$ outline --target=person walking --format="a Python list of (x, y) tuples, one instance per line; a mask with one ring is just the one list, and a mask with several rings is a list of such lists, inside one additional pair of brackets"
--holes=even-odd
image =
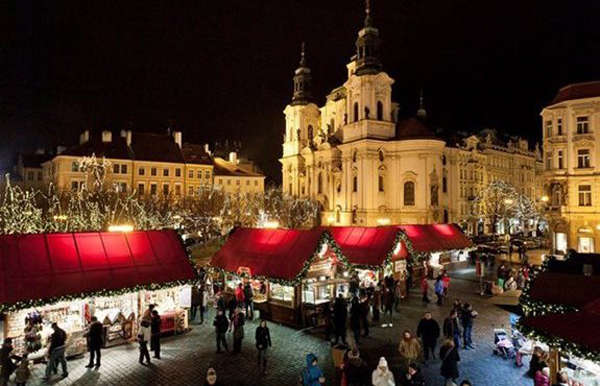
[(544, 367), (543, 369), (536, 372), (534, 379), (534, 386), (550, 386), (550, 380), (549, 367)]
[(27, 355), (26, 353), (21, 362), (17, 368), (15, 372), (15, 382), (16, 386), (25, 386), (31, 375), (31, 371), (29, 367), (29, 360), (27, 359)]
[(395, 382), (393, 374), (389, 369), (387, 361), (385, 357), (381, 357), (378, 364), (377, 368), (373, 371), (372, 376), (372, 386), (395, 386)]
[(363, 330), (363, 337), (367, 338), (369, 335), (369, 322), (368, 318), (370, 311), (370, 301), (368, 295), (365, 293), (361, 293), (360, 301), (361, 311), (360, 315), (361, 323)]
[(49, 358), (48, 363), (46, 367), (44, 380), (49, 380), (53, 369), (57, 368), (60, 362), (62, 369), (62, 377), (64, 378), (68, 377), (67, 365), (65, 355), (66, 343), (67, 335), (65, 331), (60, 328), (55, 321), (51, 325), (53, 332), (50, 338), (50, 345), (47, 350)]
[(465, 303), (463, 309), (462, 315), (461, 316), (463, 328), (464, 329), (463, 334), (463, 341), (465, 349), (472, 349), (474, 348), (472, 340), (472, 336), (473, 322), (474, 318), (477, 316), (477, 312), (473, 310), (471, 305), (469, 303)]
[(430, 301), (429, 296), (428, 298), (429, 287), (429, 283), (426, 276), (423, 276), (422, 280), (421, 278), (421, 283), (422, 301), (425, 303), (429, 303)]
[(329, 303), (324, 305), (323, 310), (323, 318), (324, 328), (325, 340), (331, 344), (332, 344), (331, 336), (333, 327), (333, 322), (332, 318), (333, 310), (332, 308), (333, 306), (330, 301)]
[(347, 309), (347, 305), (345, 300), (341, 294), (339, 294), (335, 301), (334, 306), (333, 315), (335, 331), (335, 340), (334, 344), (337, 345), (340, 338), (343, 344), (347, 346), (346, 335), (346, 326), (348, 310)]
[(213, 326), (215, 327), (217, 349), (216, 353), (220, 353), (222, 352), (221, 348), (221, 344), (223, 344), (225, 351), (229, 351), (226, 339), (226, 333), (229, 326), (229, 322), (222, 309), (218, 309), (215, 318), (213, 322)]
[(367, 364), (360, 356), (359, 348), (355, 345), (353, 348), (346, 351), (343, 364), (343, 378), (345, 375), (345, 384), (348, 386), (364, 386), (367, 382)]
[(150, 364), (150, 357), (148, 349), (148, 344), (151, 339), (151, 325), (149, 319), (141, 319), (140, 326), (138, 330), (138, 334), (139, 350), (140, 350), (139, 357), (139, 363), (144, 365), (144, 358), (147, 364)]
[(307, 355), (306, 359), (307, 367), (302, 371), (301, 376), (302, 386), (320, 386), (324, 384), (326, 380), (322, 371), (318, 366), (318, 360), (316, 355), (311, 353)]
[(456, 348), (460, 348), (460, 342), (461, 334), (458, 315), (456, 309), (452, 309), (449, 316), (444, 320), (443, 327), (443, 333), (445, 338), (453, 340)]
[(424, 354), (424, 358), (425, 364), (428, 360), (430, 351), (434, 360), (435, 360), (435, 351), (437, 340), (440, 334), (440, 328), (438, 323), (432, 317), (431, 312), (426, 312), (421, 320), (418, 325), (417, 330), (417, 337), (421, 338), (423, 345)]
[(258, 365), (263, 375), (267, 373), (266, 367), (267, 361), (267, 356), (268, 348), (272, 346), (270, 334), (267, 324), (266, 320), (262, 319), (260, 323), (256, 330), (255, 336), (257, 351), (258, 349)]
[(240, 308), (245, 309), (245, 296), (243, 287), (242, 283), (239, 283), (235, 291), (236, 308)]
[(13, 353), (13, 347), (11, 338), (5, 338), (2, 347), (0, 350), (0, 377), (2, 380), (2, 386), (8, 385), (9, 378), (15, 370), (16, 366), (12, 358), (17, 359)]
[(373, 321), (375, 322), (379, 322), (380, 316), (382, 293), (381, 284), (379, 284), (375, 286), (373, 293), (372, 305), (373, 309)]
[(399, 351), (401, 358), (401, 365), (404, 371), (406, 371), (411, 363), (416, 363), (421, 354), (421, 346), (418, 340), (412, 336), (412, 334), (407, 330), (405, 330), (402, 338), (399, 344)]
[[(90, 353), (90, 359), (87, 368), (97, 367), (101, 367), (101, 350), (103, 343), (104, 331), (103, 326), (101, 322), (97, 320), (97, 317), (93, 316), (91, 319), (91, 323), (88, 330), (85, 335), (88, 340), (88, 346)], [(94, 366), (94, 361), (96, 363)]]
[(204, 324), (204, 322), (208, 305), (209, 299), (209, 293), (207, 289), (203, 284), (200, 288), (199, 295), (199, 304), (200, 320), (200, 324)]
[(437, 297), (437, 304), (441, 306), (443, 303), (444, 290), (444, 286), (442, 278), (442, 275), (439, 275), (436, 280), (434, 286), (434, 291)]
[(246, 316), (249, 320), (253, 320), (254, 313), (254, 309), (253, 298), (254, 296), (252, 287), (249, 281), (245, 284), (244, 288), (244, 292), (245, 306)]
[(442, 276), (443, 286), (443, 291), (444, 297), (447, 297), (448, 295), (449, 287), (451, 278), (450, 277), (447, 273), (445, 270)]
[(156, 309), (152, 311), (152, 315), (150, 323), (151, 325), (151, 339), (150, 344), (151, 350), (154, 354), (154, 358), (160, 359), (160, 338), (162, 321), (160, 315)]
[(355, 343), (358, 344), (360, 339), (360, 334), (361, 328), (360, 324), (361, 318), (361, 308), (357, 297), (356, 296), (351, 300), (350, 317), (350, 326), (353, 332), (354, 336)]
[(406, 374), (406, 379), (405, 386), (424, 386), (426, 385), (424, 377), (419, 367), (415, 363), (411, 363), (408, 368), (408, 372)]
[[(382, 324), (382, 328), (393, 327), (393, 314), (395, 302), (395, 291), (393, 282), (393, 278), (391, 281), (391, 286), (386, 285), (384, 289), (384, 305), (383, 303), (384, 311), (384, 323)], [(390, 282), (388, 279), (388, 283)]]
[(243, 313), (240, 308), (237, 308), (233, 317), (231, 320), (229, 331), (233, 331), (234, 346), (233, 347), (233, 354), (239, 354), (241, 351), (242, 341), (244, 337), (244, 321), (245, 317)]
[(444, 343), (440, 349), (439, 355), (442, 361), (440, 371), (446, 383), (450, 381), (456, 383), (459, 376), (458, 363), (460, 361), (460, 357), (457, 349), (451, 339), (446, 339)]
[(190, 321), (195, 321), (198, 310), (200, 304), (201, 290), (199, 286), (195, 285), (193, 285), (191, 289), (191, 298), (190, 317)]

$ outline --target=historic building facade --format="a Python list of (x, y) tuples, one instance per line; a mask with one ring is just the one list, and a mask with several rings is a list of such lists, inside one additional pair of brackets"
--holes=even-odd
[(478, 189), (494, 179), (505, 179), (526, 194), (534, 196), (539, 193), (536, 176), (540, 170), (539, 152), (530, 151), (526, 140), (501, 142), (493, 131), (485, 135), (475, 135), (452, 142), (429, 126), (421, 97), (421, 107), (415, 117), (400, 121), (398, 117), (399, 105), (392, 100), (392, 87), (394, 80), (384, 72), (380, 57), (380, 37), (367, 8), (365, 23), (356, 40), (356, 53), (347, 66), (348, 80), (328, 95), (322, 107), (315, 105), (311, 90), (312, 73), (308, 66), (303, 47), (300, 64), (294, 75), (294, 90), (291, 103), (284, 110), (286, 126), (281, 161), (283, 190), (293, 195), (313, 197), (321, 203), (322, 223), (334, 225), (374, 225), (392, 223), (462, 222), (472, 232), (479, 232), (477, 224), (472, 222), (471, 204)]
[(551, 104), (541, 111), (542, 121), (544, 160), (544, 187), (549, 198), (548, 204), (551, 221), (550, 226), (554, 252), (563, 253), (570, 248), (583, 252), (597, 252), (600, 248), (600, 157), (600, 81), (567, 85), (560, 89)]

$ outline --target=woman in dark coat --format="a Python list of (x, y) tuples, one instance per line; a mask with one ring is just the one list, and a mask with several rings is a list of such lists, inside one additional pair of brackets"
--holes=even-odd
[(361, 328), (360, 324), (361, 314), (361, 308), (357, 297), (355, 296), (352, 300), (350, 312), (350, 326), (354, 334), (355, 343), (359, 344), (360, 332)]
[(442, 361), (441, 368), (441, 375), (443, 376), (446, 383), (450, 380), (455, 383), (456, 383), (459, 376), (458, 363), (460, 360), (459, 354), (452, 340), (453, 339), (446, 339), (440, 350), (439, 354)]

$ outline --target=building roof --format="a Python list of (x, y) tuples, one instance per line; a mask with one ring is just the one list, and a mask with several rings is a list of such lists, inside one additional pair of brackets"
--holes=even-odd
[(131, 146), (135, 160), (180, 163), (184, 163), (184, 157), (180, 148), (171, 135), (167, 134), (157, 134), (133, 132), (132, 137)]
[[(328, 227), (327, 229), (332, 233), (334, 240), (341, 250), (343, 255), (347, 258), (349, 263), (356, 266), (378, 266), (385, 263), (389, 253), (394, 251), (397, 232), (399, 231), (394, 227)], [(404, 259), (408, 256), (406, 248), (401, 248), (397, 256)]]
[(71, 147), (64, 151), (61, 155), (74, 156), (78, 157), (89, 156), (94, 154), (98, 157), (103, 157), (113, 159), (123, 159), (128, 160), (133, 158), (130, 148), (127, 145), (125, 138), (113, 135), (111, 142), (104, 142), (101, 137), (97, 137), (95, 136), (86, 142)]
[(207, 153), (202, 145), (188, 143), (184, 143), (182, 149), (181, 149), (185, 163), (194, 164), (207, 165), (211, 165), (213, 164), (211, 156)]
[(435, 130), (431, 128), (427, 121), (424, 117), (417, 116), (407, 119), (400, 121), (396, 126), (396, 140), (407, 140), (424, 139), (443, 140), (435, 135)]
[(550, 105), (553, 105), (564, 101), (596, 97), (600, 97), (600, 81), (593, 81), (589, 82), (571, 84), (561, 88), (552, 101)]
[(214, 174), (218, 176), (234, 176), (257, 177), (263, 177), (263, 175), (252, 171), (239, 165), (236, 165), (219, 157), (213, 158), (214, 168)]
[(48, 161), (55, 156), (51, 154), (43, 154), (33, 153), (31, 154), (20, 154), (21, 160), (23, 167), (28, 168), (41, 168), (43, 163)]
[(600, 276), (585, 276), (582, 274), (577, 275), (565, 273), (551, 272), (542, 272), (536, 276), (530, 295), (532, 300), (546, 303), (555, 304), (580, 308), (592, 301), (600, 298)]
[[(127, 290), (135, 291), (140, 286), (150, 289), (160, 285), (174, 285), (198, 278), (178, 235), (173, 230), (164, 231), (139, 231), (128, 233), (107, 233), (101, 232), (12, 235), (0, 235), (0, 308), (12, 306), (22, 308), (60, 301), (65, 297), (81, 297), (106, 294), (106, 291)], [(32, 301), (36, 304), (27, 303)]]
[(318, 250), (323, 234), (323, 230), (256, 229), (252, 228), (238, 228), (231, 233), (223, 247), (212, 257), (210, 265), (236, 274), (241, 267), (249, 269), (250, 276), (261, 276), (271, 279), (292, 280), (303, 271), (305, 262), (309, 261)]
[(471, 241), (456, 224), (407, 224), (396, 226), (404, 232), (410, 241), (412, 248), (419, 253), (429, 253), (441, 251), (449, 251), (470, 248), (474, 246)]

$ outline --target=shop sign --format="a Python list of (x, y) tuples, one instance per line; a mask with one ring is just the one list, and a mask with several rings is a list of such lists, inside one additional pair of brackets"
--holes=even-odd
[(321, 271), (322, 270), (331, 270), (332, 268), (332, 261), (331, 259), (327, 259), (322, 261), (313, 263), (309, 268), (309, 272)]
[(395, 272), (405, 272), (407, 269), (407, 264), (406, 260), (395, 261)]
[(191, 286), (185, 286), (180, 289), (179, 296), (179, 306), (182, 308), (191, 308), (192, 304), (192, 295)]

